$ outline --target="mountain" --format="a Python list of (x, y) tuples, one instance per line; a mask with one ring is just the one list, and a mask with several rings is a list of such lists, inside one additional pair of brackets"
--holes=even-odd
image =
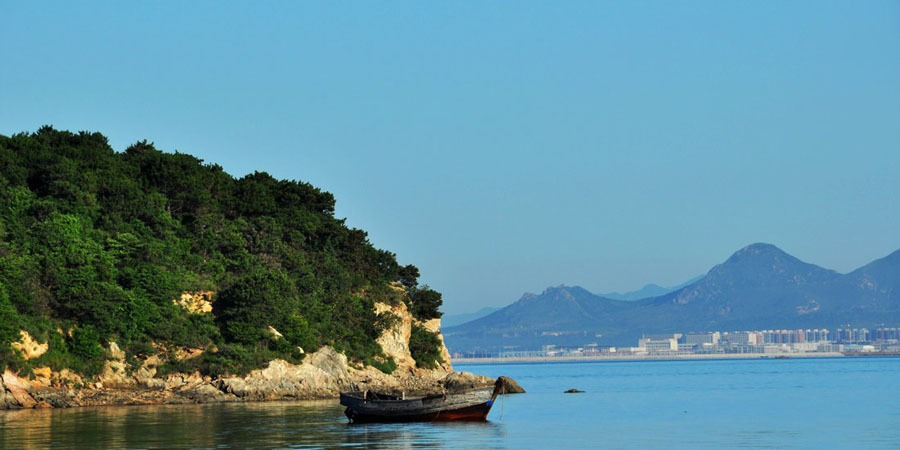
[(647, 284), (638, 290), (621, 293), (616, 292), (597, 294), (603, 297), (616, 300), (623, 300), (630, 301), (653, 297), (657, 297), (682, 288), (698, 281), (704, 277), (702, 275), (693, 278), (685, 282), (673, 287), (664, 287), (653, 283)]
[(533, 349), (549, 343), (558, 345), (581, 344), (604, 332), (627, 332), (627, 328), (622, 328), (609, 320), (627, 310), (633, 302), (614, 300), (598, 296), (580, 287), (563, 285), (548, 288), (540, 294), (526, 293), (516, 302), (489, 315), (455, 327), (446, 327), (443, 333), (450, 351), (506, 348)]
[(642, 334), (649, 333), (786, 328), (836, 328), (850, 323), (855, 326), (900, 325), (900, 250), (847, 274), (842, 274), (799, 260), (771, 244), (756, 243), (740, 249), (697, 281), (663, 295), (634, 301), (623, 301), (592, 294), (582, 288), (561, 286), (547, 289), (539, 295), (527, 294), (516, 302), (486, 317), (458, 326), (445, 329), (445, 338), (451, 351), (483, 349), (535, 349), (544, 344), (581, 345), (593, 342), (603, 345), (634, 345)]
[(459, 325), (471, 321), (488, 315), (500, 309), (496, 307), (484, 307), (474, 312), (457, 314), (444, 314), (442, 317), (442, 326), (447, 327)]
[[(703, 278), (703, 276), (697, 276), (677, 286), (668, 288), (653, 284), (648, 284), (639, 290), (622, 293), (615, 293), (597, 294), (596, 296), (614, 300), (630, 301), (663, 295), (689, 285)], [(442, 316), (442, 323), (445, 328), (457, 326), (489, 315), (501, 309), (496, 307), (485, 307), (473, 313), (469, 313), (450, 315), (446, 314)], [(582, 292), (589, 292), (579, 286), (571, 288), (579, 291), (574, 294), (568, 293), (573, 296)], [(538, 297), (533, 294), (524, 294), (523, 299)], [(570, 288), (564, 286), (560, 286), (554, 290), (566, 290)]]
[(604, 297), (616, 300), (622, 300), (629, 301), (658, 296), (666, 294), (676, 289), (669, 289), (656, 284), (651, 283), (644, 285), (641, 289), (624, 293), (614, 292), (599, 294)]
[[(622, 293), (612, 292), (614, 293), (598, 294), (597, 296), (613, 300), (631, 301), (636, 300), (663, 295), (691, 284), (701, 279), (702, 275), (691, 279), (677, 286), (669, 288), (664, 287), (654, 284), (648, 284), (639, 290)], [(453, 327), (467, 323), (489, 315), (501, 309), (496, 307), (484, 307), (473, 313), (467, 313), (450, 315), (446, 314), (442, 316), (442, 323), (445, 328)], [(522, 299), (535, 296), (534, 294), (525, 294)], [(579, 287), (572, 288), (585, 292), (587, 291)], [(567, 289), (565, 286), (561, 286), (557, 289)]]

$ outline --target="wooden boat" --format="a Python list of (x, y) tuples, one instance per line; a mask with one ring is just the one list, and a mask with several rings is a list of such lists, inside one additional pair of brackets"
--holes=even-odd
[(489, 412), (502, 387), (502, 381), (498, 380), (494, 385), (481, 388), (476, 388), (432, 395), (408, 397), (383, 394), (367, 391), (346, 392), (340, 393), (340, 404), (346, 407), (345, 414), (352, 423), (389, 422), (459, 421), (486, 421)]

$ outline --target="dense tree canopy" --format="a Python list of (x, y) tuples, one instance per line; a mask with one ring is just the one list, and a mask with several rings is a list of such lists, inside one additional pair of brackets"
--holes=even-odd
[[(148, 343), (225, 349), (213, 358), (218, 370), (229, 370), (228, 359), (247, 360), (246, 354), (300, 359), (303, 350), (331, 344), (357, 361), (385, 360), (375, 340), (381, 331), (373, 303), (406, 301), (419, 319), (439, 317), (440, 294), (418, 284), (419, 270), (413, 266), (399, 266), (393, 253), (373, 248), (362, 230), (349, 228), (334, 215), (334, 197), (304, 182), (279, 180), (261, 171), (236, 179), (215, 166), (183, 153), (163, 153), (144, 140), (118, 154), (100, 133), (73, 133), (44, 127), (35, 133), (0, 137), (0, 366), (25, 364), (8, 348), (22, 328), (53, 347), (39, 363), (52, 365), (75, 364), (88, 372), (102, 356), (98, 346), (113, 339), (134, 355), (155, 351)], [(184, 291), (215, 290), (213, 314), (191, 314), (173, 302)], [(399, 281), (411, 293), (400, 295), (390, 285)], [(279, 330), (280, 338), (266, 331), (268, 326)]]

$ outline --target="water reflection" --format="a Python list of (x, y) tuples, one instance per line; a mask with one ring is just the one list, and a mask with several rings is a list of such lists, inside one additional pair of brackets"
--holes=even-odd
[(35, 410), (0, 412), (0, 448), (44, 449), (49, 448), (315, 448), (338, 447), (397, 448), (498, 447), (505, 436), (504, 425), (497, 423), (348, 424), (343, 414), (343, 408), (335, 401), (319, 402), (293, 402), (202, 405), (174, 405)]
[(435, 423), (391, 424), (348, 424), (349, 439), (356, 444), (368, 447), (414, 448), (470, 447), (474, 445), (481, 448), (488, 448), (492, 446), (499, 446), (506, 434), (503, 425), (495, 422), (439, 422)]

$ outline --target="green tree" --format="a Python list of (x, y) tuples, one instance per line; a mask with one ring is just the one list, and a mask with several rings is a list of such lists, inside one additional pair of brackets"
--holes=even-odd
[(418, 279), (420, 275), (419, 269), (415, 266), (410, 264), (399, 268), (399, 280), (402, 285), (407, 288), (408, 291), (412, 291), (416, 287), (418, 283)]
[(414, 317), (421, 320), (428, 320), (441, 317), (441, 313), (439, 309), (442, 304), (442, 294), (425, 285), (421, 287), (413, 289), (410, 293), (410, 308)]
[(215, 303), (216, 319), (228, 340), (243, 344), (254, 345), (271, 340), (271, 335), (266, 328), (270, 326), (277, 328), (283, 325), (302, 326), (298, 323), (290, 320), (296, 314), (298, 302), (295, 288), (291, 280), (284, 272), (256, 268), (240, 278), (232, 285), (218, 294)]
[(409, 346), (411, 355), (416, 362), (417, 367), (420, 367), (432, 369), (444, 362), (441, 353), (441, 342), (439, 337), (422, 326), (415, 323), (412, 328), (409, 342)]
[(0, 365), (4, 366), (12, 363), (17, 360), (17, 356), (9, 344), (18, 340), (21, 324), (21, 320), (17, 311), (10, 301), (4, 285), (0, 282)]

